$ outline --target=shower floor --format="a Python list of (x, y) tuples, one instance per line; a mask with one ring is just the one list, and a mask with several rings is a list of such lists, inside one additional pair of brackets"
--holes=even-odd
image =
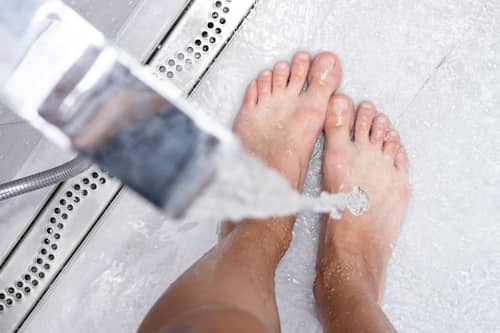
[[(245, 86), (260, 70), (271, 67), (277, 60), (289, 59), (296, 50), (307, 50), (313, 53), (326, 50), (336, 52), (344, 64), (344, 80), (341, 91), (354, 97), (356, 101), (370, 99), (392, 118), (410, 155), (413, 196), (401, 236), (389, 271), (383, 307), (396, 328), (402, 332), (500, 332), (500, 214), (497, 207), (500, 200), (500, 51), (499, 29), (500, 5), (497, 1), (421, 1), (403, 0), (389, 4), (385, 1), (305, 0), (271, 1), (262, 0), (236, 37), (216, 61), (191, 98), (194, 103), (210, 107), (206, 111), (228, 126), (238, 110)], [(133, 332), (161, 292), (217, 241), (217, 221), (201, 221), (180, 225), (169, 222), (130, 191), (124, 190), (119, 196), (22, 327), (22, 332)], [(299, 216), (294, 233), (294, 240), (277, 273), (277, 293), (283, 332), (322, 332), (315, 315), (312, 291), (319, 218), (312, 213)], [(320, 155), (316, 154), (311, 164), (306, 190), (310, 194), (319, 193), (320, 184), (316, 176), (320, 167)], [(16, 126), (26, 126), (0, 110), (0, 135), (14, 135)], [(40, 139), (26, 128), (26, 152)], [(7, 159), (13, 154), (8, 150), (6, 140), (0, 146)], [(12, 176), (10, 167), (0, 174), (5, 180)], [(116, 27), (104, 27), (114, 37)]]

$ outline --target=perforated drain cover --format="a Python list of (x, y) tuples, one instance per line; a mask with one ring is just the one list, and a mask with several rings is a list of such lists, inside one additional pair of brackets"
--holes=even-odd
[(163, 80), (169, 80), (188, 95), (194, 88), (212, 63), (236, 31), (255, 5), (255, 0), (195, 0), (181, 18), (177, 24), (158, 48), (158, 52), (155, 53), (149, 63), (157, 77)]
[[(60, 188), (20, 241), (8, 259), (0, 268), (0, 332), (12, 332), (18, 329), (56, 278), (83, 240), (118, 192), (121, 185), (97, 168), (93, 168), (85, 174), (67, 182)], [(255, 4), (255, 0), (193, 0), (167, 36), (157, 48), (147, 63), (159, 80), (169, 80), (181, 90), (186, 96), (190, 94), (251, 11)]]
[(68, 181), (54, 194), (54, 198), (45, 208), (12, 254), (1, 268), (0, 277), (0, 332), (10, 332), (17, 329), (50, 285), (89, 231), (120, 188), (120, 184), (108, 176), (102, 171), (96, 168), (92, 168), (84, 174)]

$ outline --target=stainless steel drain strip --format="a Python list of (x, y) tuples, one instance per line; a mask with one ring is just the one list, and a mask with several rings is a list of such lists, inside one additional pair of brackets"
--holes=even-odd
[(169, 80), (189, 96), (199, 81), (251, 11), (255, 4), (255, 0), (195, 0), (167, 36), (165, 40), (157, 47), (158, 51), (153, 55), (149, 62), (155, 76), (162, 80)]
[[(13, 251), (7, 261), (0, 266), (0, 332), (12, 332), (18, 329), (40, 300), (120, 189), (121, 185), (97, 168), (93, 168), (84, 174), (63, 184), (57, 191)], [(231, 39), (255, 5), (255, 0), (191, 0), (188, 6), (164, 39), (151, 50), (146, 50), (143, 54), (152, 54), (146, 63), (160, 80), (169, 80), (187, 96), (191, 93), (223, 49)], [(153, 1), (149, 1), (151, 5), (159, 6)], [(122, 41), (121, 46), (127, 49)]]
[(83, 174), (68, 181), (60, 187), (11, 255), (3, 265), (0, 272), (0, 332), (12, 332), (18, 328), (45, 292), (119, 190), (121, 185), (98, 168), (94, 167)]

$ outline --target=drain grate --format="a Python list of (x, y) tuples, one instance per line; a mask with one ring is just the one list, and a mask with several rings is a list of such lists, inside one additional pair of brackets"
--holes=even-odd
[(181, 18), (162, 43), (157, 47), (157, 51), (148, 62), (156, 76), (162, 80), (169, 80), (188, 95), (192, 92), (210, 66), (240, 26), (255, 5), (255, 0), (195, 0)]
[[(98, 168), (94, 167), (82, 175), (70, 180), (61, 186), (20, 240), (8, 258), (0, 267), (0, 332), (12, 332), (17, 330), (31, 313), (76, 250), (119, 191), (121, 185)], [(191, 93), (220, 53), (231, 39), (255, 5), (255, 0), (191, 0), (185, 11), (154, 52), (146, 63), (160, 80), (169, 80), (187, 95)]]
[(101, 214), (119, 190), (120, 185), (117, 181), (112, 179), (101, 170), (94, 167), (84, 174), (74, 178), (62, 185), (48, 205), (43, 211), (11, 255), (3, 265), (0, 274), (0, 332), (9, 332), (17, 329), (39, 300), (97, 220)]

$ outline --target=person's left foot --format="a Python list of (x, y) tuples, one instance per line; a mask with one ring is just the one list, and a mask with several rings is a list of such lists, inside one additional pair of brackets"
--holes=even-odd
[[(240, 139), (245, 149), (282, 174), (289, 182), (293, 189), (298, 190), (302, 189), (310, 158), (317, 140), (323, 129), (329, 99), (339, 86), (341, 79), (341, 65), (336, 55), (329, 53), (322, 53), (316, 56), (312, 62), (309, 54), (305, 52), (297, 52), (293, 58), (292, 65), (284, 61), (278, 62), (274, 67), (273, 71), (267, 70), (261, 72), (256, 81), (252, 81), (247, 89), (242, 108), (234, 123), (234, 132)], [(289, 242), (294, 219), (271, 219), (266, 221), (245, 221), (253, 222), (272, 230), (278, 237), (278, 242), (283, 241), (285, 250)], [(221, 240), (236, 227), (230, 222), (224, 222), (221, 227), (220, 234)], [(306, 81), (309, 85), (305, 89)]]
[[(339, 86), (341, 78), (341, 68), (339, 59), (332, 53), (324, 53), (317, 55), (311, 65), (310, 54), (303, 52), (298, 52), (294, 57), (291, 66), (283, 61), (276, 64), (273, 71), (267, 70), (262, 72), (256, 81), (252, 81), (248, 87), (242, 108), (235, 122), (234, 130), (246, 149), (278, 171), (287, 179), (295, 190), (301, 190), (315, 143), (323, 129), (328, 104), (330, 97)], [(303, 89), (307, 79), (308, 87)]]

